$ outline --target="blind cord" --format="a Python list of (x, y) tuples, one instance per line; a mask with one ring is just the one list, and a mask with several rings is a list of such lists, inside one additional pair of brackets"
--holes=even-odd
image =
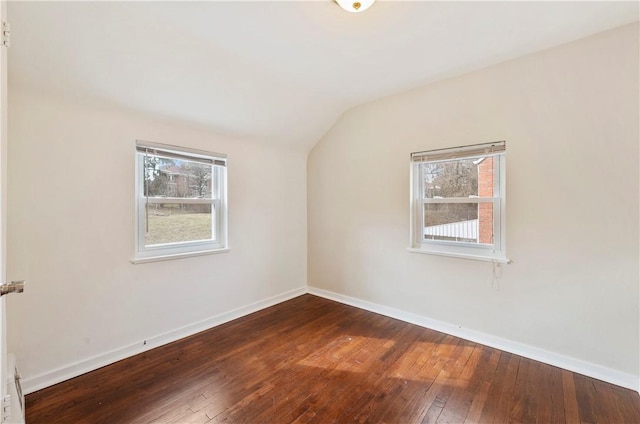
[(501, 264), (495, 261), (492, 261), (492, 273), (491, 288), (496, 291), (500, 291), (500, 281), (502, 277), (503, 271)]

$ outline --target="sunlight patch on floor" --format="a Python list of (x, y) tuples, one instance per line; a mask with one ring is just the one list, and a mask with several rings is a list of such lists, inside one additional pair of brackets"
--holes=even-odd
[[(418, 341), (407, 348), (401, 356), (391, 363), (394, 364), (383, 373), (385, 377), (401, 380), (420, 382), (432, 382), (437, 379), (439, 383), (443, 385), (466, 388), (477, 364), (477, 358), (474, 354), (475, 346), (466, 346), (462, 348), (462, 357), (467, 359), (461, 364), (448, 363), (449, 353), (456, 345)], [(394, 340), (360, 336), (342, 336), (328, 342), (325, 346), (297, 362), (298, 365), (354, 373), (366, 373), (379, 369), (380, 363), (396, 344)], [(464, 368), (464, 372), (460, 378), (450, 378), (450, 373), (456, 366)], [(384, 353), (380, 354), (380, 347), (384, 347)], [(375, 357), (371, 352), (379, 352)]]

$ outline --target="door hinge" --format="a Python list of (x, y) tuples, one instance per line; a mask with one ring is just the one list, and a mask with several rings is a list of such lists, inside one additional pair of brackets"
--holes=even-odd
[(1, 27), (1, 45), (5, 47), (10, 47), (10, 24), (7, 22), (2, 22)]
[(11, 414), (11, 397), (10, 395), (6, 395), (2, 400), (2, 422), (7, 422), (11, 417), (10, 412)]

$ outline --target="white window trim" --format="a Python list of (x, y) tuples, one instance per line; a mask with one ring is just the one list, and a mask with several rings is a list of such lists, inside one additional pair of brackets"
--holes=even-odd
[[(435, 198), (423, 199), (424, 188), (419, 165), (425, 160), (414, 160), (414, 156), (421, 157), (433, 156), (442, 158), (433, 161), (448, 160), (455, 158), (464, 158), (485, 157), (485, 154), (468, 154), (464, 152), (482, 150), (486, 145), (487, 150), (496, 143), (488, 143), (484, 145), (469, 146), (428, 152), (413, 153), (411, 157), (410, 170), (410, 246), (407, 250), (414, 253), (418, 253), (500, 263), (511, 263), (506, 254), (506, 151), (495, 155), (499, 166), (494, 166), (494, 192), (499, 194), (491, 198), (472, 197), (468, 198)], [(494, 241), (493, 245), (440, 240), (423, 240), (423, 217), (424, 203), (488, 203), (493, 203), (493, 221)], [(502, 146), (505, 142), (499, 142)]]
[[(135, 253), (130, 262), (136, 264), (229, 252), (227, 229), (228, 222), (227, 189), (227, 155), (175, 146), (136, 140), (135, 169), (135, 197), (136, 213), (135, 226)], [(143, 187), (144, 180), (142, 176), (143, 158), (138, 152), (139, 148), (155, 149), (166, 152), (174, 152), (185, 156), (211, 160), (215, 163), (224, 163), (224, 166), (213, 166), (212, 175), (214, 181), (212, 186), (217, 187), (218, 193), (212, 198), (203, 198), (145, 197)], [(145, 233), (146, 205), (155, 203), (211, 204), (216, 221), (211, 224), (215, 226), (216, 239), (162, 244), (150, 246), (145, 246)]]
[(158, 256), (140, 257), (133, 258), (129, 261), (134, 264), (139, 264), (162, 261), (178, 259), (183, 258), (193, 257), (223, 253), (229, 252), (231, 248), (220, 248), (222, 249), (205, 250), (187, 253), (177, 254), (171, 254)]

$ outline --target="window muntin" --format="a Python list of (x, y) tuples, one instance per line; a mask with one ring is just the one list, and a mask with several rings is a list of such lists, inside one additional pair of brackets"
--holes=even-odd
[(411, 211), (411, 246), (412, 250), (421, 252), (489, 260), (506, 260), (504, 251), (505, 203), (504, 192), (505, 142), (498, 142), (457, 148), (415, 153), (411, 155), (412, 206)]
[(136, 258), (176, 255), (227, 249), (226, 229), (226, 156), (218, 154), (146, 142), (137, 142), (136, 153), (137, 238), (136, 243)]

